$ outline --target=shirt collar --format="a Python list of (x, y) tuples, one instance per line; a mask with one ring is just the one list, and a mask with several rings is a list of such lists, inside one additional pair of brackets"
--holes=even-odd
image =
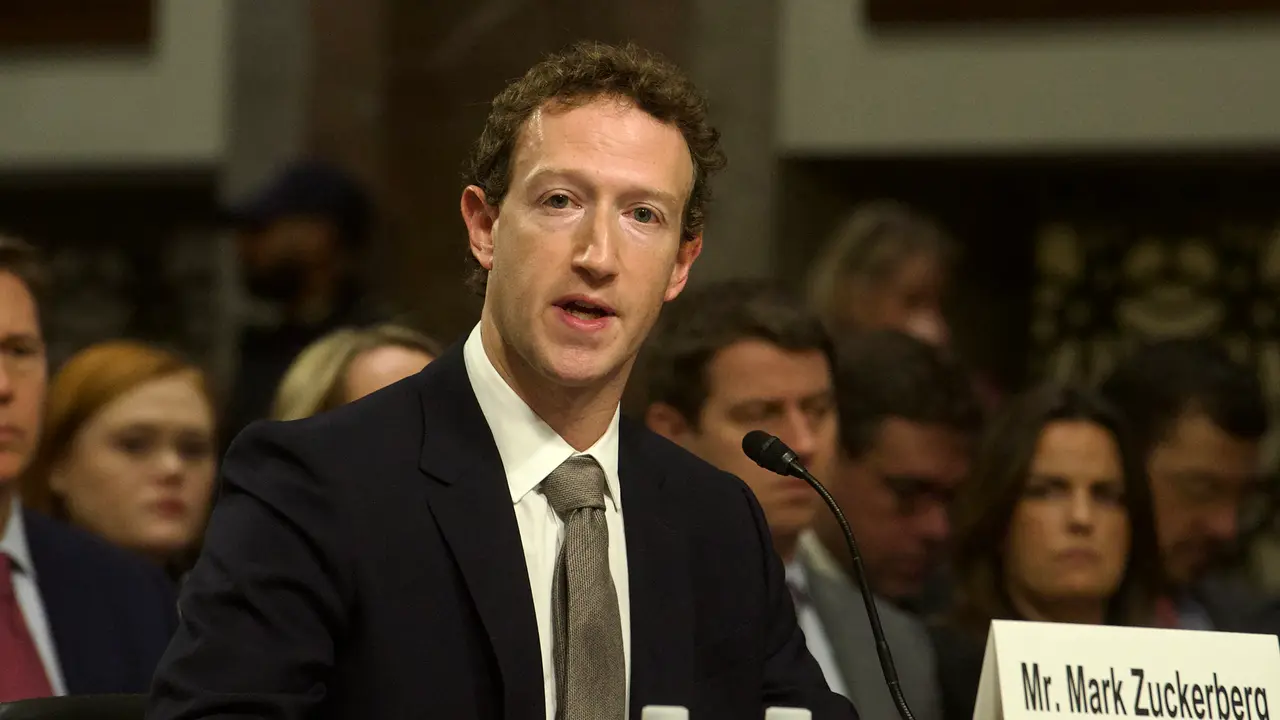
[(603, 468), (607, 481), (606, 495), (611, 499), (616, 509), (620, 509), (621, 499), (618, 474), (619, 421), (620, 413), (617, 409), (604, 435), (586, 451), (579, 453), (533, 412), (499, 374), (485, 351), (481, 338), (481, 326), (477, 324), (464, 344), (463, 354), (469, 381), (495, 440), (506, 474), (513, 504), (518, 502), (541, 483), (547, 476), (568, 458), (579, 454), (592, 456)]
[(803, 595), (808, 595), (809, 591), (809, 584), (807, 574), (803, 564), (797, 556), (785, 566), (785, 578), (788, 586), (797, 592)]
[[(851, 583), (849, 575), (811, 529), (806, 529), (800, 534), (797, 544), (797, 557), (803, 555), (813, 572), (824, 577), (846, 583)], [(801, 562), (793, 562), (794, 565), (801, 565)], [(807, 576), (803, 579), (807, 583)]]
[(9, 556), (12, 566), (30, 577), (35, 578), (35, 571), (25, 530), (24, 516), (21, 510), (21, 503), (15, 488), (14, 495), (10, 504), (9, 513), (3, 536), (0, 540), (0, 552)]

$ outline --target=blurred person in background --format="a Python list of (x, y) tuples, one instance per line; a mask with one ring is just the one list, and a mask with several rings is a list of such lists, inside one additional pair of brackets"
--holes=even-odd
[[(649, 399), (644, 418), (648, 427), (747, 483), (760, 503), (777, 550), (786, 565), (786, 576), (810, 652), (818, 661), (832, 689), (849, 697), (864, 717), (889, 717), (895, 710), (875, 654), (867, 650), (875, 644), (858, 589), (841, 573), (820, 573), (813, 566), (815, 540), (806, 533), (816, 513), (827, 513), (818, 495), (803, 480), (777, 475), (756, 465), (742, 450), (743, 435), (757, 429), (776, 435), (793, 450), (808, 469), (821, 479), (830, 478), (837, 450), (838, 423), (833, 382), (833, 347), (819, 320), (800, 303), (756, 280), (715, 283), (687, 292), (665, 310), (643, 353)], [(903, 692), (920, 720), (941, 717), (934, 661), (924, 624), (889, 604), (880, 603), (881, 620), (899, 666)]]
[(936, 347), (947, 347), (951, 333), (941, 308), (957, 255), (955, 243), (938, 224), (899, 202), (882, 199), (859, 206), (841, 224), (811, 265), (808, 282), (810, 304), (837, 340), (857, 331), (888, 329), (902, 331)]
[[(809, 301), (837, 342), (855, 333), (885, 329), (902, 332), (949, 353), (953, 350), (951, 332), (943, 307), (961, 250), (952, 236), (933, 219), (903, 203), (891, 200), (877, 200), (857, 206), (834, 232), (811, 265), (808, 277)], [(998, 404), (1001, 393), (989, 377), (970, 372), (974, 391), (983, 408), (992, 409)]]
[[(827, 487), (845, 511), (857, 537), (872, 590), (902, 606), (923, 615), (948, 602), (945, 580), (940, 580), (951, 530), (949, 514), (952, 498), (969, 470), (972, 437), (980, 429), (982, 416), (966, 373), (936, 348), (898, 331), (885, 330), (859, 334), (838, 345), (836, 382), (840, 428), (840, 453)], [(833, 566), (851, 574), (852, 561), (837, 521), (824, 512), (815, 518), (814, 529)]]
[(175, 579), (190, 566), (207, 520), (216, 470), (215, 417), (213, 399), (202, 371), (178, 356), (163, 349), (131, 341), (110, 341), (90, 346), (71, 357), (55, 375), (49, 389), (41, 444), (24, 479), (24, 500), (35, 509), (85, 529), (118, 546), (135, 552), (167, 569)]
[(442, 353), (442, 348), (436, 341), (412, 329), (392, 324), (385, 324), (364, 329), (346, 328), (335, 331), (314, 342), (301, 352), (285, 374), (280, 384), (272, 407), (271, 418), (277, 420), (294, 420), (313, 416), (351, 402), (417, 373)]
[(1169, 340), (1145, 346), (1121, 363), (1101, 386), (1102, 393), (1127, 417), (1142, 452), (1150, 484), (1165, 574), (1173, 587), (1161, 604), (1162, 613), (1176, 625), (1188, 629), (1277, 632), (1280, 628), (1274, 610), (1247, 583), (1228, 576), (1227, 558), (1238, 545), (1243, 514), (1268, 507), (1268, 498), (1261, 470), (1260, 443), (1268, 428), (1268, 416), (1256, 373), (1231, 359), (1224, 350), (1208, 340)]
[(0, 234), (0, 669), (0, 702), (63, 694), (137, 693), (146, 691), (157, 663), (176, 626), (176, 605), (172, 587), (159, 569), (80, 530), (55, 521), (21, 503), (18, 484), (39, 445), (47, 379), (47, 363), (38, 300), (45, 290), (44, 272), (34, 249), (26, 243)]
[(266, 416), (280, 379), (301, 350), (318, 338), (340, 327), (368, 325), (381, 319), (359, 276), (374, 221), (371, 198), (358, 180), (339, 168), (311, 159), (289, 165), (256, 193), (230, 208), (228, 215), (236, 230), (236, 247), (246, 291), (272, 312), (247, 324), (240, 339), (240, 359), (223, 435), (227, 443), (248, 423)]
[(953, 513), (955, 529), (955, 604), (946, 624), (938, 627), (935, 636), (948, 720), (969, 720), (973, 713), (990, 623), (993, 619), (1140, 626), (1155, 624), (1155, 603), (1162, 586), (1155, 526), (1141, 455), (1127, 434), (1119, 414), (1093, 392), (1046, 384), (1012, 400), (992, 422), (975, 457), (973, 474), (957, 495)]

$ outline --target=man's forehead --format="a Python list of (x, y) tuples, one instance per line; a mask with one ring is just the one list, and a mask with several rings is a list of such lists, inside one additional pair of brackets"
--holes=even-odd
[(1200, 457), (1214, 457), (1224, 460), (1228, 458), (1255, 461), (1260, 448), (1260, 441), (1255, 439), (1234, 437), (1220, 427), (1207, 416), (1199, 412), (1185, 414), (1174, 421), (1162, 438), (1154, 447), (1155, 452), (1187, 458)]
[(0, 335), (19, 335), (30, 334), (39, 335), (38, 311), (35, 299), (25, 282), (11, 272), (0, 270)]
[(953, 467), (967, 459), (965, 438), (961, 433), (944, 425), (917, 422), (901, 418), (889, 417), (882, 422), (870, 453), (884, 463), (900, 467), (932, 468)]
[(827, 395), (834, 391), (832, 374), (826, 356), (819, 350), (788, 350), (759, 339), (747, 338), (735, 342), (718, 351), (708, 364), (706, 374), (709, 394), (739, 404), (754, 402), (801, 399)]
[(634, 121), (631, 126), (659, 128), (675, 133), (680, 139), (683, 159), (688, 163), (688, 178), (677, 191), (686, 195), (692, 187), (693, 169), (692, 156), (682, 134), (676, 126), (662, 121), (646, 112), (629, 99), (617, 95), (564, 100), (550, 99), (533, 111), (517, 132), (512, 152), (510, 171), (514, 179), (536, 173), (547, 164), (546, 155), (551, 152), (567, 150), (606, 129), (618, 129), (623, 121)]

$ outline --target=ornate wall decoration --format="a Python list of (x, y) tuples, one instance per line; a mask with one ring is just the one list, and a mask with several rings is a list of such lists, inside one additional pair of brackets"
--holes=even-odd
[(1251, 225), (1225, 225), (1211, 233), (1148, 232), (1118, 225), (1071, 223), (1045, 225), (1036, 240), (1032, 336), (1033, 372), (1059, 380), (1094, 382), (1105, 376), (1123, 354), (1139, 343), (1168, 338), (1212, 336), (1224, 341), (1236, 358), (1258, 367), (1269, 396), (1280, 399), (1280, 392), (1280, 229)]

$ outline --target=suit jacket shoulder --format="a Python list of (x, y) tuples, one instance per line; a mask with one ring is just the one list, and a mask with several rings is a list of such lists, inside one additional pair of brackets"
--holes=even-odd
[[(895, 717), (897, 712), (888, 690), (875, 648), (875, 640), (860, 591), (846, 576), (834, 576), (816, 566), (810, 542), (820, 542), (813, 538), (799, 544), (798, 557), (805, 570), (811, 596), (854, 703), (866, 717)], [(880, 598), (875, 598), (881, 623), (897, 669), (903, 693), (916, 718), (920, 720), (940, 720), (942, 714), (934, 648), (926, 626), (920, 619)]]
[(159, 568), (82, 530), (60, 523), (28, 509), (23, 512), (39, 589), (69, 693), (135, 693), (146, 691), (152, 674), (177, 624), (175, 595), (171, 582)]
[(696, 500), (706, 502), (722, 501), (729, 498), (740, 499), (744, 497), (749, 498), (754, 502), (754, 495), (748, 486), (739, 478), (718, 468), (673, 442), (649, 430), (640, 423), (625, 416), (620, 421), (620, 452), (634, 457), (620, 457), (620, 465), (635, 464), (636, 456), (641, 456), (645, 465), (658, 468), (668, 477), (675, 479), (681, 490)]

